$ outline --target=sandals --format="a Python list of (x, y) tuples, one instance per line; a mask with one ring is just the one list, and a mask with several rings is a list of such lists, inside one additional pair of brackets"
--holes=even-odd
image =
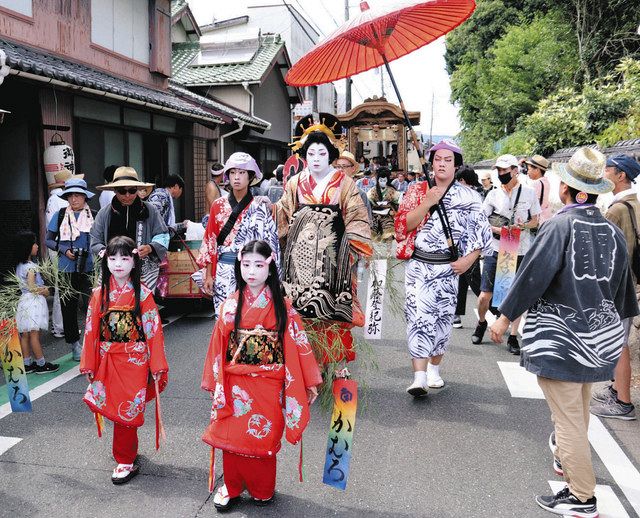
[(252, 501), (256, 506), (261, 507), (267, 506), (273, 502), (275, 495), (275, 494), (270, 497), (271, 498), (265, 499), (258, 499), (254, 497), (252, 497)]
[(111, 479), (113, 484), (118, 485), (125, 484), (133, 478), (139, 473), (139, 466), (135, 464), (118, 464), (114, 470)]
[(217, 491), (213, 498), (213, 502), (215, 507), (218, 512), (226, 512), (230, 510), (233, 506), (236, 503), (240, 500), (240, 496), (238, 496), (231, 498), (228, 493), (226, 485), (222, 485)]

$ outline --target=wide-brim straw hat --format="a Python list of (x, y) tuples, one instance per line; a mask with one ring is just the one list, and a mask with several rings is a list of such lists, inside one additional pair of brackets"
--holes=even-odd
[(69, 170), (65, 168), (59, 171), (54, 174), (54, 183), (47, 185), (50, 190), (57, 188), (61, 188), (64, 187), (66, 181), (70, 179), (84, 179), (84, 174), (75, 175)]
[(581, 147), (574, 153), (566, 164), (554, 162), (552, 166), (552, 170), (557, 173), (561, 181), (571, 187), (579, 191), (591, 194), (604, 194), (610, 192), (614, 189), (614, 183), (603, 177), (605, 168), (606, 160), (605, 156), (600, 152), (594, 149), (586, 147)]
[(228, 172), (231, 169), (240, 169), (254, 172), (254, 178), (250, 185), (256, 185), (260, 183), (263, 177), (263, 175), (255, 160), (248, 153), (242, 152), (237, 152), (230, 155), (225, 164), (223, 170), (223, 181), (226, 185), (229, 181)]
[(87, 199), (94, 198), (95, 194), (87, 190), (87, 186), (86, 182), (82, 179), (78, 178), (71, 178), (65, 182), (64, 187), (64, 191), (58, 195), (61, 198), (66, 200), (68, 196), (73, 193), (77, 193), (85, 195)]
[(156, 184), (152, 183), (141, 182), (135, 169), (131, 167), (123, 166), (117, 168), (114, 173), (112, 182), (107, 184), (95, 187), (98, 190), (114, 190), (120, 187), (134, 187), (143, 188), (152, 187)]
[(341, 159), (348, 160), (354, 167), (359, 168), (359, 164), (356, 160), (354, 155), (350, 152), (348, 151), (344, 151), (340, 154), (339, 159)]

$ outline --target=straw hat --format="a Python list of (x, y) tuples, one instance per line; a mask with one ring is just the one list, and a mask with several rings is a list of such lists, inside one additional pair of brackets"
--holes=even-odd
[(136, 187), (140, 188), (153, 187), (154, 183), (149, 183), (141, 182), (135, 169), (131, 167), (123, 166), (117, 168), (114, 173), (112, 182), (107, 184), (95, 187), (98, 190), (114, 190), (120, 187)]
[(235, 152), (227, 160), (222, 171), (223, 173), (223, 181), (225, 184), (229, 182), (228, 173), (229, 169), (240, 169), (248, 171), (253, 171), (255, 176), (250, 185), (255, 185), (259, 184), (263, 177), (262, 173), (253, 157), (247, 153), (243, 152)]
[(339, 159), (344, 159), (350, 162), (354, 167), (359, 168), (359, 164), (356, 160), (354, 155), (351, 152), (347, 151), (342, 151), (342, 152), (339, 157)]
[(84, 179), (84, 174), (75, 175), (69, 170), (65, 168), (59, 171), (54, 174), (54, 183), (48, 185), (49, 190), (57, 188), (64, 187), (66, 181), (70, 179)]
[(557, 173), (561, 181), (571, 187), (583, 192), (594, 194), (602, 194), (607, 193), (613, 190), (614, 186), (613, 182), (603, 177), (606, 160), (605, 156), (599, 151), (586, 147), (581, 147), (574, 153), (566, 164), (558, 163), (553, 163), (552, 170)]
[(58, 195), (61, 198), (66, 200), (68, 196), (73, 193), (77, 193), (84, 194), (88, 200), (92, 198), (96, 195), (95, 194), (87, 190), (87, 186), (86, 182), (82, 179), (78, 178), (71, 178), (64, 183), (64, 191)]
[(550, 163), (546, 158), (540, 155), (533, 155), (530, 159), (525, 160), (525, 164), (527, 164), (542, 170), (542, 171), (546, 171), (549, 167)]

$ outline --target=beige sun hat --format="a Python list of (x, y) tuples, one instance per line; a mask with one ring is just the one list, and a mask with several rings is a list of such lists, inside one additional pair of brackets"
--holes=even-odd
[(117, 167), (114, 173), (112, 182), (107, 184), (95, 187), (98, 190), (114, 190), (120, 187), (134, 187), (143, 188), (152, 187), (156, 184), (152, 183), (141, 182), (135, 169), (127, 166)]
[(359, 163), (356, 161), (355, 157), (351, 152), (347, 151), (342, 151), (342, 152), (339, 157), (339, 159), (344, 159), (349, 161), (353, 166), (357, 168), (359, 167)]
[(69, 170), (65, 168), (59, 171), (54, 174), (54, 183), (47, 185), (50, 190), (52, 189), (64, 187), (66, 181), (72, 179), (84, 179), (84, 174), (75, 175)]
[(583, 192), (594, 194), (604, 194), (612, 191), (614, 187), (614, 183), (603, 177), (604, 173), (606, 161), (606, 156), (597, 150), (586, 147), (581, 147), (574, 153), (566, 164), (553, 162), (552, 170), (557, 173), (561, 181), (571, 187)]
[(527, 164), (545, 171), (549, 168), (550, 164), (549, 160), (544, 157), (540, 155), (534, 155), (525, 161), (525, 164)]

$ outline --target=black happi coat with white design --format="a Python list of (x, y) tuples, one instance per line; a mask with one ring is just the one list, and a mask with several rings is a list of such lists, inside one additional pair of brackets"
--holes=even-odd
[(584, 383), (611, 380), (624, 340), (623, 319), (635, 316), (639, 313), (624, 235), (616, 226), (606, 220), (595, 206), (569, 207), (544, 224), (530, 250), (525, 257), (507, 297), (498, 309), (512, 321), (529, 308), (523, 335), (521, 365), (536, 375), (558, 380)]

